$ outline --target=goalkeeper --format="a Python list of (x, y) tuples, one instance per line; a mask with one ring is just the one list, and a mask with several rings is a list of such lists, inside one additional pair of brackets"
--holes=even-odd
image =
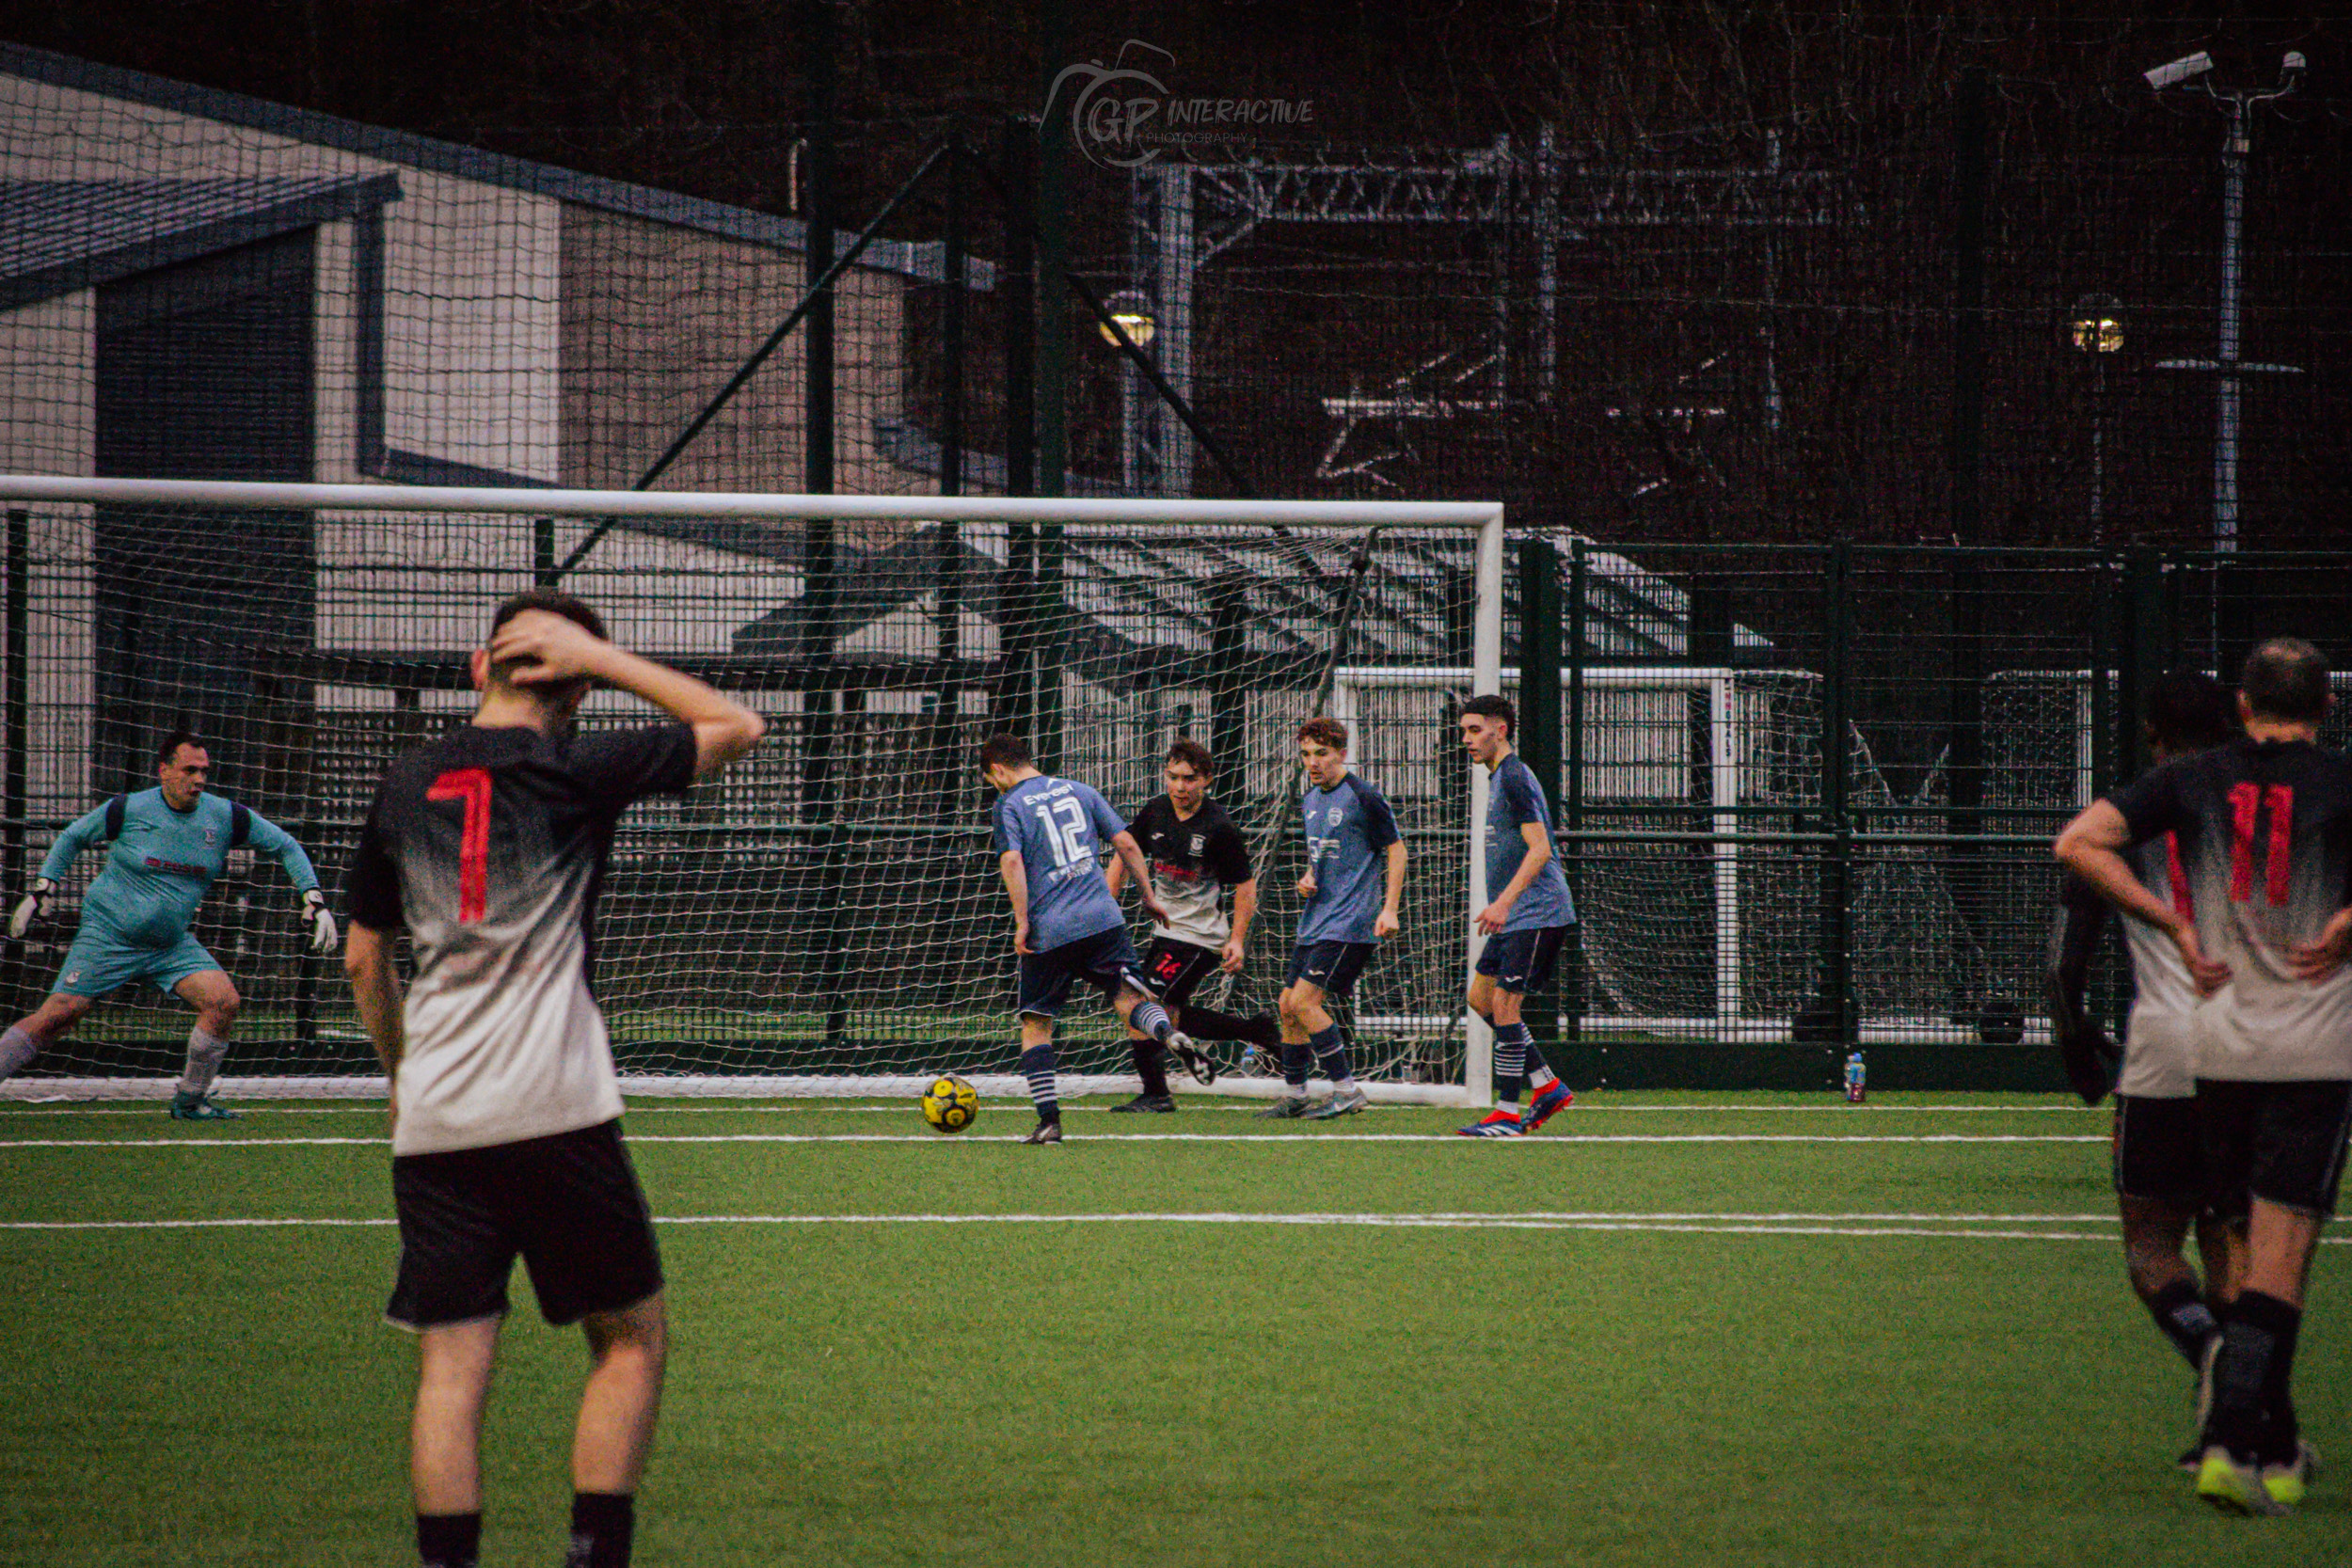
[(176, 1119), (222, 1119), (234, 1116), (210, 1097), (242, 1002), (230, 979), (189, 930), (196, 910), (224, 869), (229, 851), (246, 844), (278, 859), (299, 894), (311, 954), (330, 954), (338, 945), (337, 928), (308, 855), (285, 831), (206, 788), (210, 757), (199, 738), (183, 730), (169, 736), (157, 752), (158, 788), (118, 797), (67, 827), (53, 846), (35, 882), (11, 913), (8, 935), (22, 939), (82, 850), (100, 840), (111, 840), (105, 863), (84, 895), (80, 926), (52, 993), (38, 1010), (0, 1034), (0, 1081), (9, 1077), (73, 1026), (100, 998), (141, 978), (188, 1002), (199, 1013), (169, 1116)]

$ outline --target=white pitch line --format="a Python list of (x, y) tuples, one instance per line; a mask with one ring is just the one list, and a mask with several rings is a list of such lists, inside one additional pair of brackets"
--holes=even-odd
[[(1818, 1115), (1825, 1116), (1990, 1115), (2098, 1115), (2097, 1111), (2076, 1105), (1916, 1105), (1873, 1104), (1856, 1108), (1840, 1101), (1817, 1105), (1735, 1105), (1613, 1104), (1587, 1099), (1575, 1108), (1579, 1117), (1617, 1114)], [(911, 1104), (860, 1105), (818, 1101), (779, 1104), (684, 1105), (666, 1101), (632, 1101), (627, 1113), (631, 1118), (653, 1116), (739, 1116), (831, 1114), (902, 1116), (914, 1114)], [(158, 1113), (153, 1102), (120, 1105), (50, 1105), (36, 1101), (0, 1102), (0, 1125), (11, 1117), (154, 1117)], [(286, 1106), (237, 1105), (238, 1117), (273, 1117), (383, 1116), (385, 1104), (375, 1103)], [(1255, 1100), (1226, 1103), (1187, 1095), (1184, 1110), (1199, 1115), (1255, 1115), (1263, 1105)], [(1063, 1114), (1113, 1114), (1113, 1106), (1063, 1103)], [(1424, 1107), (1372, 1107), (1375, 1113)]]
[[(1678, 1234), (1890, 1237), (1955, 1240), (2023, 1240), (2114, 1243), (2114, 1233), (2018, 1227), (2092, 1222), (2112, 1224), (2109, 1215), (1772, 1214), (1534, 1212), (1525, 1214), (1279, 1212), (1143, 1212), (1095, 1213), (723, 1215), (659, 1216), (657, 1224), (726, 1226), (937, 1226), (1145, 1224), (1394, 1228), (1489, 1229)], [(286, 1217), (133, 1221), (0, 1221), (0, 1231), (54, 1231), (296, 1228), (390, 1228), (394, 1219)], [(2352, 1245), (2352, 1237), (2328, 1237), (2323, 1244)]]
[[(1512, 1140), (1470, 1140), (1453, 1133), (1154, 1133), (1134, 1132), (1083, 1140), (1083, 1148), (1113, 1148), (1159, 1143), (1257, 1143), (1299, 1147), (1391, 1143), (1485, 1144), (1506, 1141), (1517, 1145), (1796, 1144), (2006, 1145), (2109, 1143), (2107, 1134), (2015, 1133), (1821, 1134), (1795, 1133), (1547, 1133)], [(389, 1147), (388, 1138), (332, 1136), (246, 1138), (227, 1137), (81, 1139), (0, 1139), (0, 1148), (204, 1148), (361, 1146)], [(934, 1133), (732, 1133), (728, 1134), (634, 1134), (626, 1139), (631, 1145), (687, 1144), (896, 1144), (1000, 1146), (1011, 1140), (1002, 1137), (961, 1138)]]

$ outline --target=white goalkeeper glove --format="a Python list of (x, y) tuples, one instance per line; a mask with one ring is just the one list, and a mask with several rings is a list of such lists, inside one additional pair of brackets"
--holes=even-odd
[(49, 896), (54, 890), (55, 884), (47, 879), (37, 878), (31, 885), (31, 889), (16, 905), (8, 920), (8, 934), (12, 939), (23, 939), (32, 923), (42, 915)]
[(334, 953), (338, 948), (339, 935), (337, 925), (327, 906), (326, 896), (321, 890), (314, 888), (304, 893), (302, 920), (310, 927), (310, 952), (313, 955), (324, 956)]

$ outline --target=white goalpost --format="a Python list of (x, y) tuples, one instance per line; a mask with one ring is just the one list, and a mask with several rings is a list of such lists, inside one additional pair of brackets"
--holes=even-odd
[[(215, 737), (216, 786), (296, 832), (334, 890), (382, 762), (471, 711), (461, 665), (501, 597), (551, 580), (596, 604), (619, 641), (735, 690), (771, 718), (770, 743), (681, 803), (646, 803), (623, 825), (598, 932), (598, 982), (628, 1089), (633, 1094), (909, 1095), (945, 1069), (1012, 1095), (1011, 957), (972, 747), (999, 724), (1047, 736), (1041, 755), (1132, 813), (1154, 793), (1167, 743), (1186, 733), (1218, 748), (1218, 799), (1264, 821), (1298, 783), (1294, 730), (1323, 689), (1358, 735), (1357, 757), (1413, 756), (1393, 779), (1364, 770), (1393, 800), (1412, 847), (1406, 930), (1376, 957), (1354, 1012), (1359, 1058), (1376, 1101), (1479, 1105), (1491, 1099), (1490, 1037), (1461, 1004), (1484, 902), (1485, 781), (1462, 755), (1445, 698), (1502, 690), (1504, 515), (1501, 503), (812, 496), (0, 476), (8, 528), (7, 874), (28, 879), (61, 827), (141, 778), (138, 745), (183, 722)], [(300, 956), (282, 878), (233, 859), (197, 927), (248, 999), (221, 1087), (246, 1097), (381, 1094), (335, 964)], [(129, 992), (97, 1010), (0, 1095), (137, 1098), (167, 1094), (184, 1018)], [(1286, 832), (1259, 869), (1265, 909), (1233, 1006), (1270, 1006), (1295, 921), (1296, 832)], [(1131, 1090), (1122, 1039), (1086, 1006), (1065, 1023), (1065, 1093)], [(84, 855), (56, 902), (56, 920), (8, 955), (21, 999), (53, 977), (97, 855)], [(1426, 689), (1426, 705), (1359, 717), (1360, 691)], [(640, 721), (637, 705), (601, 692), (582, 710), (585, 726)], [(1271, 1095), (1279, 1080), (1227, 1074), (1212, 1092)], [(1449, 606), (1466, 587), (1473, 610), (1464, 650)]]

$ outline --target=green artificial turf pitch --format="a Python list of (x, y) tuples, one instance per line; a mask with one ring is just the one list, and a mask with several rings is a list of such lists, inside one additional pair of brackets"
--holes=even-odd
[[(1177, 1117), (1120, 1117), (1076, 1103), (1063, 1148), (1019, 1148), (1026, 1108), (994, 1101), (969, 1135), (930, 1135), (911, 1104), (636, 1102), (627, 1129), (661, 1228), (677, 1334), (659, 1447), (641, 1502), (640, 1564), (1419, 1564), (2344, 1563), (2352, 1560), (2352, 1482), (2330, 1474), (2293, 1519), (2226, 1520), (2198, 1504), (2170, 1462), (2188, 1435), (2187, 1375), (2124, 1287), (2106, 1176), (2105, 1113), (2037, 1098), (1891, 1096), (1856, 1109), (1822, 1097), (1600, 1095), (1518, 1144), (1446, 1137), (1464, 1114), (1390, 1107), (1326, 1127), (1254, 1122), (1250, 1103), (1196, 1097)], [(0, 1563), (398, 1564), (412, 1560), (404, 1452), (411, 1349), (376, 1320), (396, 1254), (380, 1107), (273, 1103), (230, 1125), (172, 1124), (157, 1107), (0, 1106)], [(519, 1271), (485, 1444), (485, 1565), (558, 1562), (580, 1342), (538, 1322)], [(2317, 1265), (2296, 1381), (2307, 1433), (2348, 1462), (2345, 1249), (2328, 1245)]]

